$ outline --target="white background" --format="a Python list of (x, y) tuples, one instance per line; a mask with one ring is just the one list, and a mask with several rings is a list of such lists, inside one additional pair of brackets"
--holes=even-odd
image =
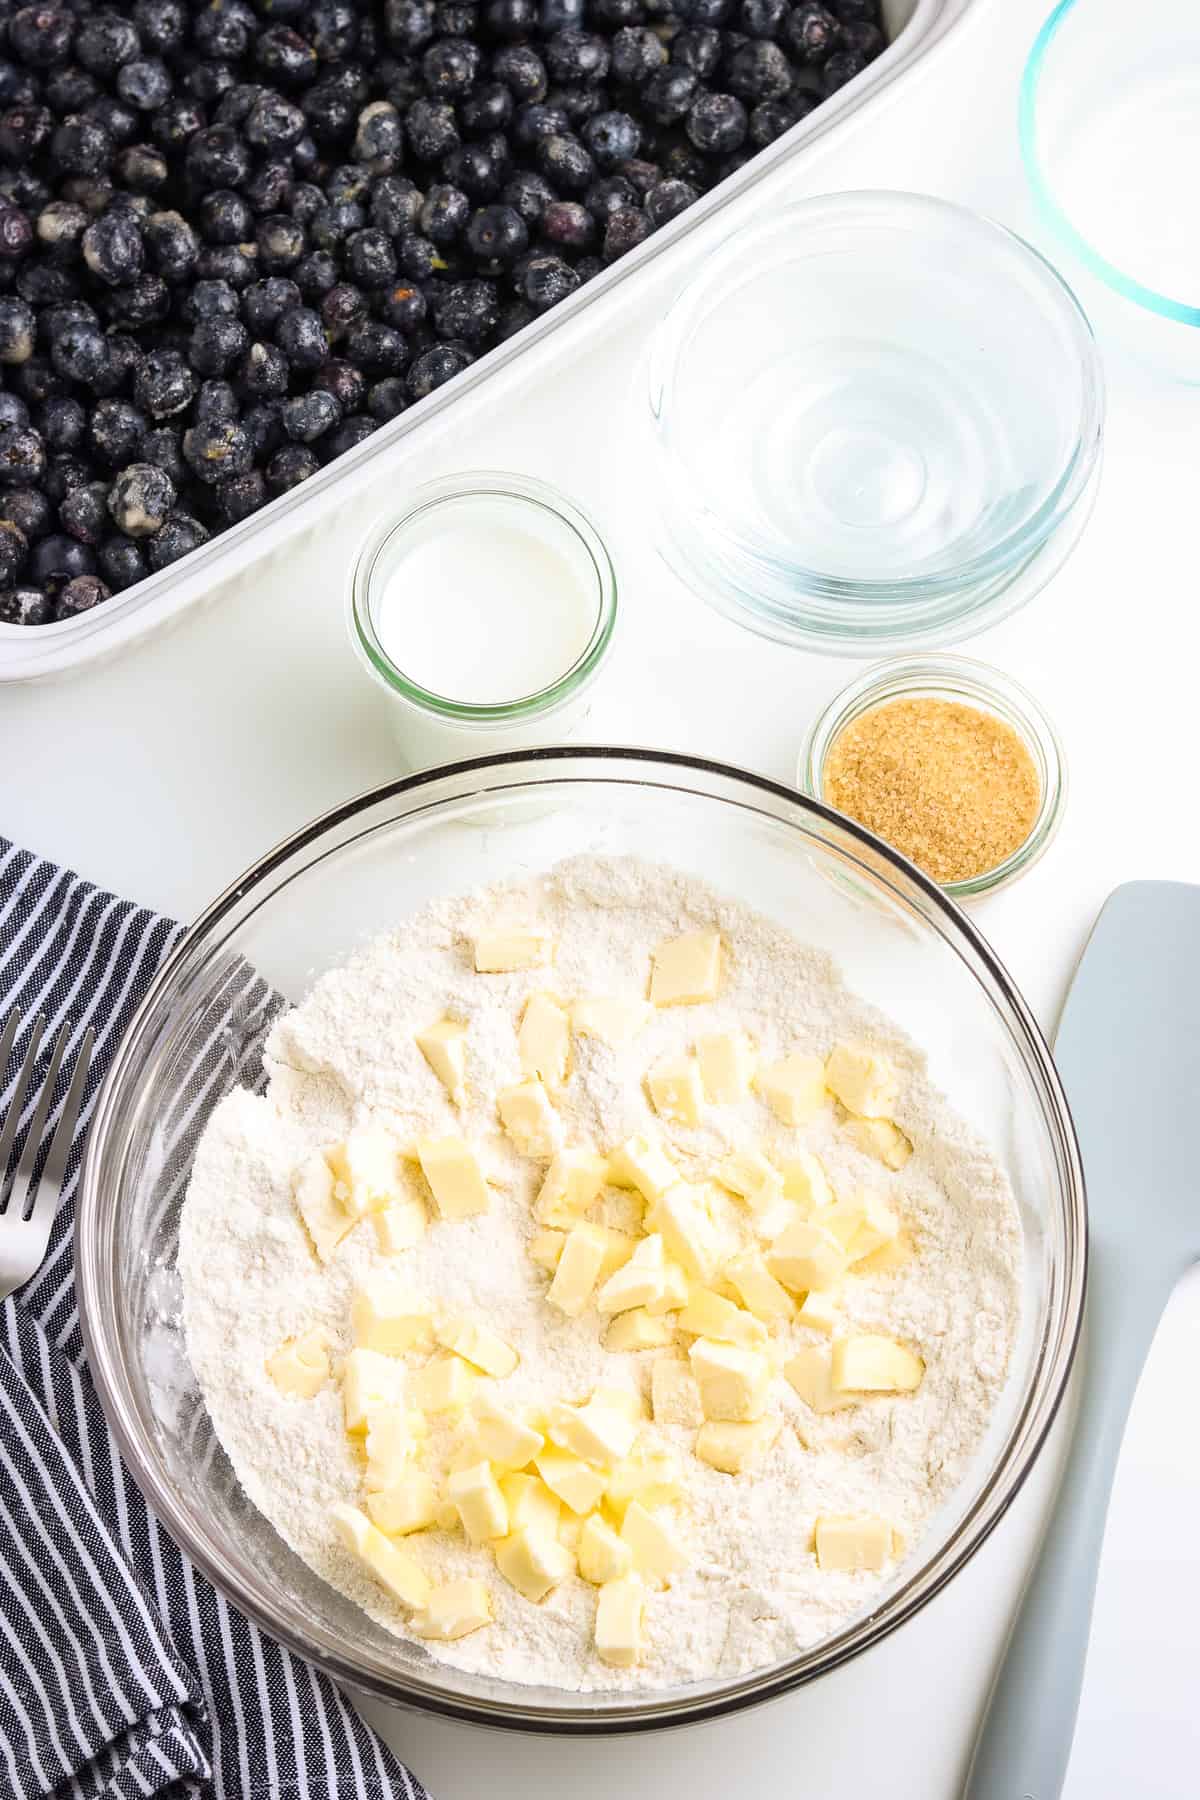
[[(187, 919), (270, 844), (327, 806), (401, 769), (383, 701), (349, 655), (342, 620), (343, 577), (364, 517), (349, 516), (242, 580), (173, 630), (66, 684), (7, 691), (0, 702), (0, 823), (10, 836), (140, 900)], [(1071, 762), (1072, 796), (1056, 848), (1025, 881), (976, 911), (1048, 1031), (1091, 921), (1112, 886), (1134, 876), (1198, 880), (1195, 577), (1197, 391), (1160, 382), (1113, 353), (1104, 479), (1096, 513), (1068, 566), (1024, 612), (968, 646), (1033, 687), (1057, 721)], [(504, 1737), (401, 1714), (373, 1714), (438, 1799), (571, 1800), (657, 1800), (665, 1790), (820, 1793), (832, 1800), (949, 1800), (957, 1794), (987, 1686), (1036, 1537), (1055, 1464), (1050, 1453), (1005, 1523), (951, 1588), (898, 1636), (838, 1674), (759, 1713), (660, 1737), (585, 1744)], [(651, 550), (625, 408), (637, 353), (663, 302), (651, 281), (636, 313), (599, 344), (572, 333), (542, 373), (494, 391), (485, 408), (448, 408), (451, 427), (421, 441), (420, 478), (466, 466), (519, 467), (557, 482), (597, 517), (620, 559), (623, 629), (588, 728), (592, 739), (687, 749), (791, 780), (805, 726), (855, 666), (772, 647), (715, 617), (673, 582)], [(1200, 1282), (1194, 1275), (1174, 1297), (1136, 1402), (1113, 1504), (1068, 1800), (1192, 1800), (1197, 1790), (1197, 1694), (1200, 1690)], [(863, 186), (906, 187), (964, 200), (1032, 233), (1016, 151), (1015, 100), (1021, 62), (1043, 14), (1043, 0), (983, 0), (928, 59), (802, 161), (785, 183), (790, 194)], [(415, 478), (397, 457), (397, 481)]]

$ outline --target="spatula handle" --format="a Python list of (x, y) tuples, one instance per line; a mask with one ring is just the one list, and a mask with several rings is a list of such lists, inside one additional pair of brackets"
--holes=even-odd
[(974, 1756), (963, 1800), (1058, 1800), (1066, 1777), (1083, 1677), (1098, 1567), (1110, 1494), (1125, 1424), (1142, 1367), (1169, 1292), (1169, 1285), (1141, 1278), (1127, 1264), (1117, 1268), (1101, 1248), (1092, 1254), (1079, 1405), (1071, 1450), (1047, 1534), (1020, 1605)]

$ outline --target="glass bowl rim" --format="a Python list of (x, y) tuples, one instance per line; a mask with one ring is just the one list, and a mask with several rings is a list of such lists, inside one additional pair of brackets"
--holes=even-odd
[(1091, 323), (1065, 277), (1035, 246), (994, 217), (934, 196), (901, 189), (863, 188), (807, 196), (735, 229), (715, 247), (702, 270), (675, 295), (652, 335), (645, 367), (649, 411), (664, 473), (669, 482), (674, 458), (668, 427), (669, 401), (689, 338), (710, 306), (723, 255), (739, 240), (745, 243), (775, 235), (799, 215), (811, 218), (861, 210), (890, 213), (879, 222), (918, 220), (924, 215), (953, 221), (1025, 258), (1072, 333), (1083, 400), (1073, 446), (1033, 514), (995, 545), (936, 575), (900, 575), (881, 579), (834, 576), (772, 552), (758, 540), (705, 506), (687, 508), (724, 545), (769, 576), (800, 584), (818, 599), (900, 603), (950, 597), (966, 590), (973, 591), (1012, 570), (1042, 547), (1086, 492), (1100, 455), (1105, 409), (1103, 369)]
[(1039, 88), (1054, 41), (1079, 4), (1079, 0), (1060, 0), (1043, 22), (1025, 62), (1020, 85), (1018, 107), (1018, 132), (1023, 163), (1036, 205), (1047, 226), (1089, 272), (1122, 297), (1159, 316), (1190, 327), (1200, 326), (1200, 306), (1179, 301), (1150, 287), (1105, 258), (1077, 228), (1059, 202), (1038, 153), (1037, 134)]
[(1065, 810), (1069, 787), (1068, 763), (1062, 740), (1046, 709), (1020, 681), (994, 666), (972, 658), (950, 654), (920, 653), (877, 662), (838, 691), (817, 718), (800, 753), (797, 784), (812, 798), (824, 803), (823, 783), (826, 760), (841, 730), (875, 706), (916, 694), (937, 694), (959, 703), (976, 704), (999, 715), (1020, 734), (1045, 772), (1038, 812), (1028, 837), (1002, 862), (973, 876), (936, 884), (957, 901), (984, 896), (1009, 883), (1032, 867), (1051, 845)]
[[(934, 883), (870, 833), (817, 800), (770, 778), (711, 759), (636, 747), (560, 746), (468, 758), (382, 783), (328, 809), (271, 848), (202, 911), (165, 958), (117, 1046), (97, 1097), (80, 1177), (75, 1227), (79, 1318), (88, 1367), (118, 1449), (151, 1507), (189, 1559), (223, 1595), (275, 1639), (334, 1679), (373, 1698), (492, 1728), (577, 1736), (638, 1732), (715, 1719), (781, 1695), (826, 1674), (881, 1641), (921, 1610), (967, 1564), (1009, 1510), (1044, 1447), (1065, 1393), (1081, 1333), (1086, 1283), (1088, 1228), (1083, 1167), (1070, 1110), (1042, 1032), (1004, 965), (961, 909)], [(299, 853), (315, 848), (324, 835), (374, 808), (451, 777), (498, 774), (523, 766), (527, 778), (569, 779), (574, 764), (581, 780), (618, 780), (640, 788), (656, 773), (669, 790), (672, 774), (713, 779), (817, 816), (883, 861), (930, 905), (947, 948), (964, 960), (964, 949), (982, 966), (970, 971), (992, 1004), (1005, 1003), (1004, 1031), (1021, 1051), (1061, 1159), (1057, 1189), (1066, 1245), (1057, 1306), (1047, 1310), (1040, 1361), (1016, 1411), (1000, 1462), (993, 1465), (940, 1549), (878, 1608), (798, 1657), (748, 1673), (716, 1690), (702, 1686), (694, 1698), (662, 1699), (656, 1689), (621, 1697), (617, 1706), (548, 1707), (523, 1703), (518, 1683), (501, 1704), (416, 1681), (407, 1671), (378, 1673), (276, 1616), (274, 1593), (264, 1581), (248, 1592), (244, 1573), (221, 1547), (198, 1543), (186, 1507), (180, 1506), (153, 1450), (146, 1446), (123, 1383), (116, 1307), (102, 1302), (114, 1234), (104, 1226), (106, 1184), (101, 1180), (102, 1149), (118, 1158), (118, 1178), (107, 1185), (115, 1203), (129, 1146), (121, 1136), (119, 1106), (127, 1070), (183, 966), (219, 925), (252, 900), (255, 890)], [(604, 764), (626, 765), (625, 775), (605, 776)]]

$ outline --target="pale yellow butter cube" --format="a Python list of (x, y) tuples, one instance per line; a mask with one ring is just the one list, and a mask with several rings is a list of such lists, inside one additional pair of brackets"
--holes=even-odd
[(748, 1098), (756, 1067), (756, 1057), (749, 1039), (743, 1031), (703, 1035), (696, 1046), (703, 1088), (709, 1100), (716, 1104), (734, 1104)]
[(607, 1159), (588, 1151), (567, 1149), (556, 1155), (550, 1163), (535, 1202), (534, 1216), (541, 1224), (568, 1229), (579, 1221), (596, 1199), (607, 1178)]
[(623, 1518), (625, 1510), (632, 1500), (637, 1499), (646, 1507), (671, 1504), (683, 1495), (678, 1466), (672, 1457), (662, 1452), (639, 1451), (623, 1460), (613, 1468), (604, 1490), (605, 1503), (618, 1518)]
[(508, 1509), (510, 1531), (514, 1533), (521, 1531), (552, 1538), (556, 1537), (560, 1519), (560, 1502), (538, 1476), (525, 1473), (511, 1473), (500, 1478), (500, 1487)]
[(536, 1233), (529, 1243), (529, 1252), (532, 1259), (539, 1266), (551, 1274), (557, 1269), (566, 1240), (566, 1232), (558, 1229), (548, 1229)]
[(855, 1270), (858, 1275), (893, 1273), (914, 1259), (916, 1251), (912, 1240), (902, 1228), (895, 1236), (868, 1255), (856, 1259)]
[(717, 932), (694, 932), (661, 944), (654, 952), (650, 992), (650, 1003), (659, 1008), (712, 1001), (719, 991), (721, 964), (721, 938)]
[(368, 1491), (382, 1490), (395, 1485), (408, 1473), (407, 1465), (427, 1435), (427, 1426), (423, 1413), (396, 1405), (372, 1407), (367, 1418), (365, 1442), (366, 1458), (365, 1485)]
[(576, 1000), (571, 1007), (571, 1023), (576, 1033), (597, 1038), (613, 1048), (622, 1049), (629, 1046), (653, 1016), (653, 1008), (645, 1000), (608, 996), (598, 996)]
[(697, 1336), (721, 1340), (749, 1348), (760, 1348), (767, 1343), (767, 1331), (761, 1321), (729, 1300), (702, 1286), (692, 1285), (687, 1303), (676, 1321), (678, 1327)]
[(572, 1512), (582, 1515), (592, 1511), (604, 1494), (607, 1478), (604, 1473), (590, 1466), (576, 1455), (556, 1447), (546, 1446), (535, 1459), (535, 1467), (546, 1485)]
[(647, 1303), (645, 1310), (651, 1317), (679, 1311), (687, 1304), (690, 1288), (687, 1274), (679, 1264), (668, 1260), (664, 1268), (662, 1291), (656, 1299)]
[(746, 1250), (725, 1263), (723, 1273), (738, 1294), (744, 1306), (758, 1318), (768, 1323), (790, 1319), (795, 1311), (795, 1302), (778, 1281), (771, 1275), (761, 1254), (755, 1250)]
[(924, 1373), (924, 1364), (921, 1358), (904, 1346), (881, 1334), (859, 1334), (834, 1341), (830, 1377), (837, 1392), (912, 1392), (919, 1386)]
[(410, 1396), (417, 1406), (429, 1412), (455, 1412), (464, 1410), (472, 1398), (476, 1377), (468, 1364), (456, 1355), (451, 1354), (433, 1359), (412, 1377), (410, 1383)]
[(399, 1400), (404, 1373), (403, 1364), (372, 1349), (356, 1347), (345, 1358), (342, 1373), (342, 1392), (346, 1431), (353, 1434), (366, 1432), (370, 1413), (376, 1409), (395, 1405)]
[(647, 1229), (661, 1235), (666, 1249), (694, 1281), (710, 1282), (716, 1274), (722, 1257), (722, 1243), (706, 1204), (703, 1190), (680, 1182), (654, 1203), (647, 1216)]
[(912, 1155), (913, 1146), (904, 1133), (891, 1120), (850, 1117), (847, 1122), (847, 1131), (858, 1148), (866, 1154), (875, 1157), (889, 1169), (897, 1171), (904, 1167)]
[(604, 1239), (605, 1250), (597, 1278), (598, 1285), (604, 1283), (608, 1278), (629, 1261), (640, 1240), (630, 1234), (599, 1224), (596, 1228)]
[(822, 1570), (852, 1572), (881, 1570), (891, 1558), (893, 1549), (891, 1526), (883, 1519), (870, 1515), (821, 1515), (816, 1521), (815, 1540), (818, 1565)]
[(553, 1536), (526, 1531), (516, 1531), (495, 1546), (495, 1558), (498, 1569), (508, 1582), (529, 1601), (537, 1603), (570, 1573), (573, 1560), (570, 1551)]
[(602, 1228), (584, 1223), (574, 1227), (567, 1233), (547, 1297), (549, 1301), (568, 1317), (577, 1317), (582, 1313), (594, 1291), (608, 1246)]
[(798, 1292), (834, 1287), (843, 1278), (847, 1267), (846, 1252), (836, 1236), (815, 1223), (800, 1219), (788, 1225), (776, 1241), (766, 1259), (769, 1272), (788, 1289)]
[(404, 1285), (393, 1276), (382, 1274), (370, 1274), (355, 1294), (351, 1304), (351, 1323), (356, 1345), (394, 1357), (412, 1349), (428, 1349), (433, 1341), (428, 1309), (414, 1298)]
[(620, 1536), (632, 1551), (634, 1568), (641, 1576), (663, 1583), (669, 1583), (670, 1577), (687, 1565), (686, 1553), (667, 1525), (644, 1506), (640, 1500), (631, 1501), (625, 1512)]
[(641, 1421), (645, 1416), (645, 1410), (640, 1392), (633, 1386), (599, 1385), (592, 1391), (591, 1400), (595, 1403), (617, 1411), (630, 1420)]
[(417, 1147), (418, 1160), (441, 1217), (447, 1220), (456, 1220), (487, 1212), (490, 1202), (488, 1187), (475, 1154), (465, 1140), (455, 1137), (421, 1140)]
[(482, 931), (474, 937), (474, 964), (477, 973), (508, 973), (542, 965), (552, 960), (554, 948), (552, 939), (547, 933), (531, 929), (504, 927)]
[(725, 1159), (719, 1170), (719, 1179), (726, 1188), (743, 1200), (753, 1214), (760, 1214), (777, 1205), (784, 1192), (783, 1176), (760, 1151), (751, 1150), (736, 1153)]
[(363, 1563), (390, 1594), (404, 1605), (411, 1608), (423, 1608), (430, 1598), (431, 1584), (423, 1569), (410, 1554), (394, 1545), (365, 1514), (355, 1507), (344, 1503), (335, 1503), (328, 1511), (342, 1541)]
[(800, 1149), (783, 1162), (781, 1170), (785, 1197), (807, 1213), (833, 1205), (834, 1195), (823, 1166), (817, 1156)]
[(579, 1408), (559, 1405), (552, 1409), (549, 1432), (552, 1442), (594, 1465), (604, 1467), (628, 1455), (637, 1436), (638, 1424), (627, 1413), (593, 1400)]
[(539, 1080), (551, 1088), (562, 1086), (567, 1081), (570, 1055), (570, 1023), (566, 1009), (551, 995), (543, 993), (531, 996), (525, 1007), (518, 1036), (518, 1056), (522, 1070), (527, 1077)]
[(325, 1154), (334, 1178), (334, 1196), (345, 1210), (356, 1218), (364, 1217), (368, 1212), (380, 1210), (397, 1197), (399, 1185), (398, 1152), (394, 1141), (377, 1127), (365, 1127), (351, 1133), (343, 1143), (327, 1150)]
[(497, 1108), (504, 1129), (520, 1153), (535, 1158), (552, 1157), (558, 1149), (562, 1127), (542, 1083), (537, 1080), (527, 1080), (503, 1090), (497, 1096)]
[(698, 1125), (702, 1117), (704, 1095), (697, 1061), (688, 1057), (679, 1057), (661, 1063), (647, 1076), (647, 1084), (651, 1099), (658, 1114), (671, 1124)]
[(335, 1177), (324, 1155), (318, 1152), (306, 1160), (294, 1173), (292, 1190), (294, 1203), (320, 1262), (329, 1262), (339, 1244), (356, 1222), (335, 1197)]
[(894, 1239), (900, 1232), (900, 1220), (882, 1197), (869, 1190), (859, 1190), (858, 1227), (849, 1246), (850, 1261), (856, 1265)]
[(674, 1323), (666, 1318), (652, 1315), (643, 1307), (636, 1307), (619, 1314), (613, 1318), (606, 1331), (604, 1345), (611, 1352), (633, 1353), (669, 1345), (674, 1339)]
[(800, 1398), (817, 1413), (824, 1415), (857, 1404), (857, 1396), (840, 1393), (833, 1388), (830, 1357), (827, 1351), (817, 1346), (797, 1351), (784, 1365), (783, 1374)]
[(416, 1043), (433, 1072), (443, 1084), (452, 1103), (462, 1108), (467, 1102), (466, 1075), (466, 1054), (467, 1026), (460, 1021), (444, 1018), (416, 1036)]
[(832, 1336), (841, 1316), (836, 1301), (836, 1291), (814, 1291), (806, 1294), (796, 1313), (796, 1322)]
[(735, 1475), (742, 1473), (760, 1459), (776, 1440), (779, 1429), (776, 1421), (764, 1419), (751, 1422), (705, 1422), (698, 1431), (694, 1447), (696, 1457), (718, 1471)]
[(595, 1585), (619, 1579), (629, 1574), (633, 1566), (633, 1552), (631, 1547), (599, 1513), (593, 1513), (584, 1521), (577, 1550), (579, 1571), (582, 1578)]
[(391, 1536), (406, 1535), (431, 1527), (437, 1520), (437, 1492), (433, 1481), (425, 1472), (413, 1469), (408, 1471), (392, 1486), (371, 1491), (367, 1497), (367, 1509), (373, 1521), (382, 1531)]
[(380, 1251), (387, 1255), (396, 1255), (418, 1243), (427, 1229), (427, 1217), (424, 1206), (416, 1197), (407, 1196), (394, 1201), (372, 1216)]
[(662, 1235), (653, 1234), (640, 1241), (626, 1263), (607, 1279), (597, 1294), (597, 1307), (602, 1314), (609, 1315), (647, 1306), (660, 1298), (665, 1288), (666, 1255)]
[(527, 1424), (516, 1414), (488, 1395), (482, 1394), (474, 1401), (473, 1414), (479, 1446), (488, 1460), (497, 1466), (512, 1469), (524, 1468), (538, 1453), (544, 1445), (543, 1436)]
[(327, 1338), (322, 1328), (314, 1328), (300, 1336), (286, 1340), (266, 1361), (267, 1372), (281, 1392), (293, 1398), (311, 1398), (319, 1391), (329, 1376), (330, 1362), (326, 1346)]
[(417, 1635), (435, 1640), (450, 1641), (460, 1638), (490, 1623), (492, 1618), (489, 1595), (483, 1583), (473, 1578), (461, 1578), (432, 1588), (426, 1607), (409, 1621), (410, 1627)]
[(438, 1342), (484, 1373), (497, 1378), (504, 1378), (513, 1373), (520, 1360), (517, 1352), (494, 1332), (476, 1321), (458, 1317), (444, 1321), (436, 1333)]
[(605, 1582), (599, 1589), (594, 1635), (597, 1653), (601, 1660), (610, 1666), (628, 1669), (636, 1665), (642, 1650), (645, 1597), (644, 1587), (636, 1576), (630, 1575)]
[(455, 1507), (464, 1530), (471, 1542), (480, 1543), (505, 1535), (508, 1530), (507, 1506), (494, 1473), (489, 1463), (483, 1461), (450, 1475), (446, 1485), (446, 1497)]
[(702, 1423), (704, 1416), (698, 1384), (688, 1365), (675, 1357), (660, 1357), (655, 1360), (651, 1372), (651, 1407), (654, 1420), (657, 1424), (696, 1427)]
[(849, 1113), (866, 1118), (876, 1118), (891, 1114), (899, 1091), (899, 1079), (896, 1071), (887, 1058), (862, 1045), (838, 1045), (829, 1057), (825, 1069), (826, 1085)]
[(759, 1071), (756, 1084), (759, 1093), (782, 1123), (791, 1126), (801, 1125), (814, 1116), (825, 1103), (826, 1094), (824, 1065), (819, 1057), (794, 1053)]
[(643, 1133), (631, 1138), (611, 1153), (608, 1162), (608, 1178), (614, 1184), (636, 1189), (648, 1201), (654, 1201), (680, 1181), (679, 1170), (658, 1142)]
[(691, 1367), (699, 1386), (705, 1418), (716, 1420), (751, 1421), (759, 1418), (765, 1410), (771, 1375), (770, 1361), (763, 1354), (737, 1346), (702, 1338), (695, 1341), (689, 1351)]

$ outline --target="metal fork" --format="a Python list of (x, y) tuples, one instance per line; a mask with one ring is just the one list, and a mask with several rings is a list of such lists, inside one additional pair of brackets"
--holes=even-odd
[[(9, 1165), (47, 1022), (42, 1014), (33, 1023), (28, 1046), (0, 1133), (0, 1301), (6, 1298), (34, 1275), (43, 1260), (58, 1206), (94, 1044), (93, 1029), (87, 1029), (78, 1052), (60, 1115), (40, 1176), (34, 1179), (43, 1138), (72, 1026), (64, 1023), (53, 1046), (33, 1119), (10, 1183)], [(5, 1074), (22, 1019), (16, 1008), (9, 1015), (0, 1037), (0, 1082)]]

